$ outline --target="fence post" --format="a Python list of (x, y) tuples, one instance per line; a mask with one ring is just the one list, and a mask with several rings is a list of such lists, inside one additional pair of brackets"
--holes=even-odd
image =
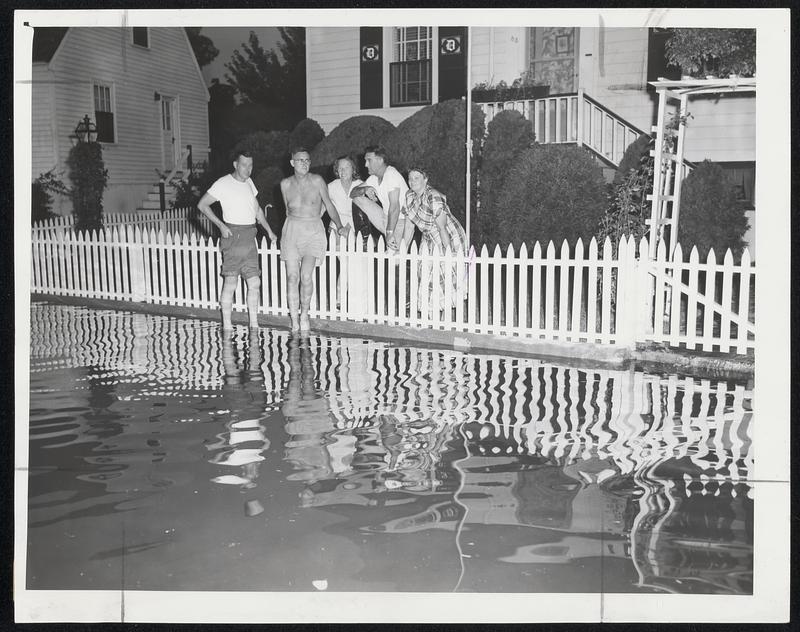
[(128, 242), (127, 245), (129, 256), (129, 266), (131, 285), (131, 299), (135, 302), (147, 302), (149, 298), (147, 290), (145, 267), (145, 249), (144, 236), (142, 233), (142, 240), (133, 240)]
[(618, 271), (616, 304), (617, 308), (617, 324), (618, 328), (616, 337), (618, 344), (633, 348), (639, 338), (643, 326), (642, 319), (644, 312), (642, 305), (643, 295), (642, 273), (647, 267), (641, 265), (636, 256), (636, 242), (633, 236), (621, 238), (618, 247)]
[(166, 209), (165, 188), (165, 184), (163, 178), (159, 182), (159, 194), (160, 210), (162, 215), (164, 214)]

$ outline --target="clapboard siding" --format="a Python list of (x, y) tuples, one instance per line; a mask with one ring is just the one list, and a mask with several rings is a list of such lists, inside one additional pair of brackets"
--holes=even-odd
[(524, 27), (472, 27), (471, 32), (471, 77), (469, 83), (473, 86), (477, 83), (487, 82), (493, 84), (504, 81), (509, 85), (527, 69), (526, 51), (527, 47), (528, 29)]
[(382, 117), (381, 110), (360, 111), (359, 46), (359, 29), (355, 27), (335, 27), (333, 28), (306, 28), (306, 39), (307, 116), (317, 121), (327, 134), (344, 119), (361, 114), (375, 114)]
[(692, 161), (700, 161), (706, 159), (717, 161), (755, 161), (756, 128), (755, 123), (755, 95), (751, 92), (748, 96), (735, 97), (725, 96), (718, 100), (707, 98), (690, 99), (688, 109), (692, 116), (688, 121), (686, 127), (685, 156)]
[[(53, 127), (60, 132), (54, 136), (59, 162), (63, 164), (71, 147), (70, 135), (80, 118), (87, 114), (94, 120), (93, 82), (101, 82), (111, 86), (115, 123), (115, 143), (103, 143), (104, 159), (109, 175), (109, 187), (152, 184), (158, 180), (157, 170), (163, 170), (160, 102), (154, 100), (155, 92), (175, 97), (178, 102), (179, 143), (182, 147), (192, 144), (194, 161), (206, 160), (208, 151), (207, 92), (183, 28), (150, 28), (150, 47), (145, 49), (132, 44), (130, 28), (109, 28), (75, 27), (68, 30), (59, 49), (49, 63), (49, 72), (55, 80), (53, 87), (55, 120)], [(46, 157), (34, 154), (34, 164), (44, 161)]]
[(38, 63), (33, 65), (32, 74), (32, 137), (31, 141), (32, 161), (32, 177), (35, 178), (57, 166), (57, 157), (55, 143), (56, 131), (54, 127), (55, 123), (53, 115), (54, 109), (54, 89), (53, 78), (45, 64)]

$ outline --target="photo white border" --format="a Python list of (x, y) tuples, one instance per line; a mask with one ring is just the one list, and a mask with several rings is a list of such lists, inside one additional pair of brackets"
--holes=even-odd
[(14, 191), (16, 371), (15, 452), (15, 617), (18, 622), (72, 621), (203, 622), (532, 622), (563, 621), (784, 622), (789, 620), (789, 590), (790, 254), (790, 64), (789, 9), (493, 9), (425, 9), (425, 23), (492, 26), (717, 27), (757, 28), (757, 97), (756, 185), (760, 220), (756, 232), (758, 284), (756, 299), (756, 357), (753, 440), (757, 476), (755, 490), (754, 592), (753, 596), (604, 594), (286, 593), (226, 592), (32, 591), (25, 589), (27, 528), (27, 482), (30, 343), (30, 260), (31, 70), (32, 29), (22, 23), (38, 26), (251, 26), (255, 24), (293, 26), (411, 25), (420, 22), (419, 9), (76, 10), (16, 11), (14, 19)]

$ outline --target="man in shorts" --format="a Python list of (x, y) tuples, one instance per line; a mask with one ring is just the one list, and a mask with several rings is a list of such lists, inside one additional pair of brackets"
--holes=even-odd
[(414, 226), (406, 226), (407, 222), (401, 215), (401, 210), (405, 204), (405, 197), (408, 187), (404, 178), (394, 166), (388, 164), (385, 148), (378, 146), (370, 146), (365, 149), (365, 164), (368, 170), (369, 176), (364, 185), (353, 188), (350, 195), (355, 206), (364, 212), (370, 221), (386, 238), (386, 246), (396, 251), (402, 238), (408, 247)]
[[(250, 327), (258, 327), (257, 316), (260, 284), (258, 255), (256, 241), (256, 221), (262, 226), (273, 242), (277, 238), (267, 222), (264, 210), (260, 207), (256, 198), (257, 190), (250, 177), (253, 166), (253, 156), (247, 152), (238, 152), (233, 163), (234, 172), (216, 180), (198, 203), (198, 208), (221, 231), (220, 247), (222, 254), (222, 267), (223, 285), (220, 296), (223, 330), (232, 330), (232, 311), (233, 297), (240, 275), (245, 279), (247, 287), (247, 304)], [(209, 206), (218, 200), (221, 204), (223, 220), (217, 218)]]
[(310, 153), (304, 148), (298, 147), (292, 150), (290, 163), (295, 174), (282, 180), (280, 186), (286, 212), (286, 220), (283, 227), (280, 245), (280, 257), (286, 265), (287, 289), (287, 299), (290, 315), (292, 331), (308, 331), (310, 327), (309, 311), (313, 290), (313, 280), (314, 268), (322, 263), (327, 243), (324, 227), (321, 219), (323, 203), (340, 236), (346, 235), (349, 227), (344, 227), (334, 204), (329, 197), (327, 185), (322, 177), (309, 172), (310, 164)]

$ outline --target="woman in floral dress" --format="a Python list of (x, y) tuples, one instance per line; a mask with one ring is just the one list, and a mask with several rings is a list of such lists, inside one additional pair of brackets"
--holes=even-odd
[[(422, 233), (423, 245), (433, 253), (446, 252), (448, 246), (453, 255), (465, 255), (467, 246), (467, 239), (464, 229), (451, 213), (444, 194), (429, 185), (427, 171), (420, 167), (414, 167), (409, 170), (408, 177), (409, 190), (406, 194), (404, 213)], [(450, 267), (450, 276), (452, 304), (456, 305), (457, 292), (460, 286), (466, 292), (464, 269), (460, 275), (455, 267)], [(427, 297), (434, 296), (434, 275), (431, 270), (425, 275), (425, 269), (431, 266), (425, 266), (420, 281), (420, 305), (424, 304), (422, 292), (423, 288), (427, 289)], [(448, 275), (446, 267), (442, 265), (439, 269), (440, 309), (444, 308), (444, 293)]]

